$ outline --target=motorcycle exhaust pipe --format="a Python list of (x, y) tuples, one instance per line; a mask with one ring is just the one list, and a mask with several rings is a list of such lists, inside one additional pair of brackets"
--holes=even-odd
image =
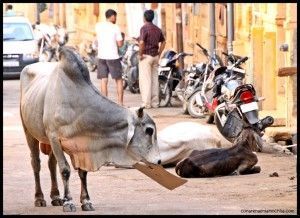
[(268, 117), (263, 118), (260, 122), (258, 126), (261, 131), (262, 131), (266, 128), (270, 126), (274, 123), (274, 118), (270, 116), (266, 116)]

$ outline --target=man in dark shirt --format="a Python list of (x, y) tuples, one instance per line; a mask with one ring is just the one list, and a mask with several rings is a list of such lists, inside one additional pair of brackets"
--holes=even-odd
[(159, 58), (165, 46), (165, 39), (160, 28), (153, 24), (154, 14), (153, 10), (146, 10), (144, 13), (144, 24), (140, 30), (139, 45), (139, 81), (140, 91), (142, 99), (142, 105), (146, 108), (155, 108), (159, 107), (159, 98), (158, 75), (158, 64)]

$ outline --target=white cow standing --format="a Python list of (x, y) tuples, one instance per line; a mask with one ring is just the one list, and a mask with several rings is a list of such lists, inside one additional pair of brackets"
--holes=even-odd
[[(68, 47), (62, 47), (60, 54), (60, 61), (56, 63), (42, 62), (29, 65), (22, 70), (20, 79), (21, 85), (20, 113), (23, 127), (31, 154), (31, 162), (34, 173), (35, 183), (35, 206), (42, 207), (46, 205), (40, 183), (40, 170), (39, 145), (44, 153), (49, 154), (49, 166), (51, 178), (51, 193), (52, 205), (57, 206), (63, 205), (63, 210), (67, 212), (75, 211), (77, 207), (73, 204), (69, 188), (70, 166), (66, 160), (65, 153), (70, 156), (73, 167), (77, 169), (81, 182), (81, 191), (80, 200), (82, 204), (82, 210), (89, 211), (94, 210), (87, 189), (87, 172), (95, 171), (108, 162), (112, 162), (122, 165), (132, 165), (140, 161), (155, 164), (160, 164), (160, 157), (157, 145), (156, 125), (149, 115), (143, 112), (143, 108), (136, 109), (129, 109), (121, 106), (103, 96), (91, 82), (88, 69), (78, 53)], [(56, 164), (58, 164), (64, 186), (64, 198), (60, 199), (56, 176)]]

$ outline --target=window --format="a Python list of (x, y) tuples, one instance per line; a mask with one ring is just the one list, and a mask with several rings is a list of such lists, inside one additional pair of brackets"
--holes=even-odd
[(3, 23), (3, 40), (12, 41), (22, 41), (33, 40), (33, 35), (32, 33), (29, 25), (25, 23)]

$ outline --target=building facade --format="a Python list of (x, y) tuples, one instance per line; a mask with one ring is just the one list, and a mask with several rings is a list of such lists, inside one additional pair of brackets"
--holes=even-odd
[[(234, 54), (249, 57), (245, 65), (247, 72), (246, 81), (254, 85), (258, 95), (266, 98), (260, 105), (262, 110), (261, 116), (269, 114), (276, 116), (276, 125), (296, 126), (297, 110), (297, 95), (296, 91), (297, 83), (297, 74), (285, 77), (279, 77), (278, 72), (281, 67), (297, 67), (297, 3), (233, 3), (234, 33), (232, 45)], [(177, 37), (183, 37), (182, 49), (186, 52), (192, 52), (194, 56), (186, 58), (185, 65), (206, 60), (206, 58), (195, 45), (196, 42), (209, 49), (211, 36), (210, 29), (210, 5), (214, 4), (215, 40), (216, 53), (222, 56), (222, 51), (227, 52), (228, 44), (227, 30), (228, 26), (228, 4), (222, 3), (181, 3), (181, 19), (178, 21), (178, 9), (175, 3), (53, 3), (47, 3), (47, 10), (40, 14), (40, 20), (44, 23), (53, 23), (66, 27), (70, 32), (70, 43), (76, 45), (95, 39), (95, 23), (105, 20), (105, 11), (109, 8), (115, 9), (118, 13), (117, 23), (127, 36), (137, 36), (140, 28), (143, 24), (142, 14), (145, 9), (154, 9), (156, 14), (155, 23), (162, 28), (167, 40), (166, 49), (178, 50), (178, 42)], [(35, 3), (22, 4), (14, 3), (14, 9), (22, 12), (34, 23), (37, 19)], [(182, 33), (175, 32), (179, 22), (182, 26)], [(284, 44), (288, 45), (288, 51), (281, 51), (280, 46)]]

